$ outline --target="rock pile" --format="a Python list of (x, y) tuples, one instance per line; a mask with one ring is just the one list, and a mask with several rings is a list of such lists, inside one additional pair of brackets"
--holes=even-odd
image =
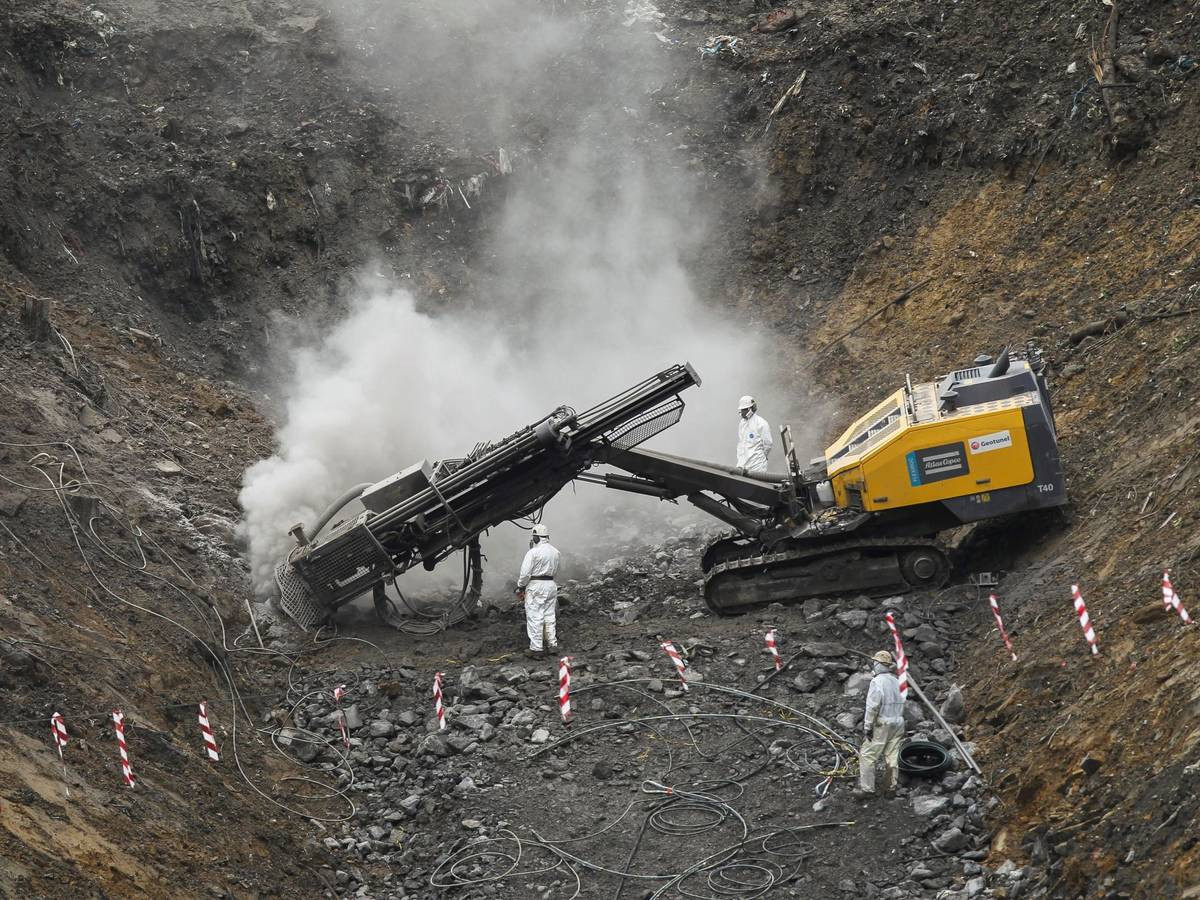
[(715, 537), (715, 532), (686, 524), (670, 539), (656, 545), (630, 545), (625, 554), (608, 559), (586, 578), (568, 581), (561, 592), (572, 609), (581, 613), (605, 615), (618, 626), (628, 626), (645, 619), (670, 617), (699, 618), (709, 615), (701, 593), (703, 582), (700, 566), (700, 558), (706, 545)]
[[(969, 605), (951, 598), (853, 598), (770, 607), (757, 616), (695, 624), (675, 623), (673, 637), (688, 663), (693, 690), (685, 694), (657, 642), (663, 638), (643, 624), (617, 625), (606, 642), (574, 659), (576, 730), (611, 721), (602, 738), (557, 746), (571, 732), (559, 721), (554, 663), (474, 660), (459, 668), (444, 664), (447, 730), (438, 731), (429, 694), (433, 670), (373, 667), (294, 680), (289, 702), (273, 713), (280, 726), (276, 741), (298, 760), (336, 774), (340, 788), (355, 805), (354, 815), (323, 843), (343, 860), (332, 875), (342, 896), (399, 897), (429, 896), (431, 877), (448, 854), (465, 842), (496, 838), (514, 829), (538, 829), (547, 804), (592, 811), (571, 833), (582, 836), (617, 818), (646, 778), (665, 778), (651, 766), (654, 743), (625, 718), (661, 712), (711, 712), (715, 696), (703, 683), (750, 690), (828, 723), (854, 747), (861, 729), (869, 653), (890, 642), (882, 613), (894, 609), (912, 658), (913, 671), (927, 693), (953, 714), (964, 701), (946, 679), (955, 618), (969, 613)], [(917, 897), (944, 890), (961, 897), (988, 896), (993, 884), (1018, 897), (1028, 873), (1012, 867), (991, 874), (982, 867), (991, 840), (984, 818), (995, 803), (982, 781), (957, 767), (938, 782), (912, 781), (889, 803), (888, 822), (904, 831), (906, 865), (872, 881), (846, 876), (828, 884), (848, 896)], [(793, 805), (827, 817), (843, 806), (847, 819), (861, 815), (848, 795), (857, 768), (851, 758), (824, 799), (811, 794), (831, 762), (797, 753), (785, 735), (771, 734), (763, 777), (780, 792), (800, 791)], [(684, 579), (692, 589), (687, 603), (699, 604), (694, 587), (695, 563), (676, 562), (672, 554), (655, 570), (618, 567), (571, 586), (575, 615), (608, 607), (633, 584), (655, 586), (639, 595), (646, 608), (666, 612), (674, 595), (664, 595), (660, 587)], [(564, 869), (545, 873), (538, 889), (522, 882), (486, 882), (461, 888), (463, 897), (543, 896), (556, 880), (574, 885)], [(905, 709), (911, 737), (952, 744), (925, 709), (913, 700)], [(776, 677), (761, 637), (768, 627), (776, 627), (787, 668)], [(328, 688), (344, 681), (349, 687), (339, 712)], [(731, 699), (719, 709), (751, 713), (755, 702)], [(352, 746), (344, 752), (337, 723), (343, 715)], [(820, 877), (810, 874), (796, 882), (821, 891)], [(618, 691), (611, 682), (634, 682)], [(491, 870), (477, 863), (480, 878)]]

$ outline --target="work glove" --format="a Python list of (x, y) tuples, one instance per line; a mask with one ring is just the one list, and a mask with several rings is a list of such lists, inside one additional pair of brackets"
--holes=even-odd
[(526, 597), (526, 593), (525, 589), (516, 589), (515, 593), (519, 601), (524, 602)]

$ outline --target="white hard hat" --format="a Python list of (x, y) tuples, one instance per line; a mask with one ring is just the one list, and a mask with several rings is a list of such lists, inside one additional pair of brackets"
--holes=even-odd
[(756, 403), (753, 397), (749, 395), (745, 395), (739, 400), (738, 409), (741, 410), (748, 409), (754, 407)]
[(549, 538), (549, 533), (548, 528), (544, 525), (540, 524), (533, 525), (532, 532), (533, 536), (541, 538)]

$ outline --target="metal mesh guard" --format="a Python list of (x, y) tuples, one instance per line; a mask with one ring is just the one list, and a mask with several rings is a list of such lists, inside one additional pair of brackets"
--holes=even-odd
[(281, 605), (284, 611), (302, 627), (309, 628), (322, 624), (328, 617), (329, 611), (320, 606), (301, 577), (287, 561), (278, 565), (275, 570), (275, 579), (281, 593)]
[(682, 415), (685, 403), (677, 395), (661, 405), (642, 414), (607, 436), (608, 442), (617, 449), (626, 450), (633, 448), (677, 423)]

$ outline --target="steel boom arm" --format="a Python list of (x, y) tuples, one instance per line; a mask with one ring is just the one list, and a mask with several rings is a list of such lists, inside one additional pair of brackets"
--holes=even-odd
[(759, 538), (765, 529), (778, 525), (792, 525), (807, 518), (808, 509), (796, 490), (795, 483), (790, 475), (755, 472), (650, 450), (608, 448), (596, 457), (598, 461), (623, 470), (629, 474), (608, 473), (582, 476), (581, 480), (593, 481), (610, 488), (672, 500), (682, 497), (706, 513), (725, 522), (752, 538)]

